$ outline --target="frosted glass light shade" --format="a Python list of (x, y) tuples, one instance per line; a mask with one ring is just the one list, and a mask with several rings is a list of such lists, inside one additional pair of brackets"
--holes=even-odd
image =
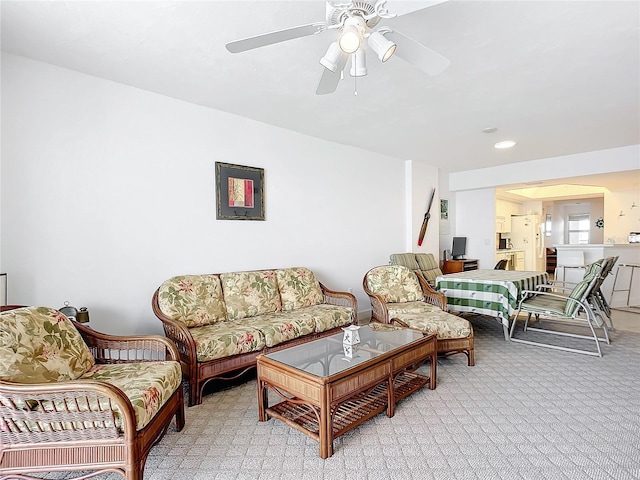
[(368, 44), (377, 55), (382, 62), (386, 62), (394, 53), (396, 49), (396, 44), (389, 40), (382, 34), (379, 32), (373, 32), (369, 37)]
[(345, 26), (342, 34), (339, 40), (339, 45), (342, 50), (343, 51), (348, 54), (354, 53), (360, 46), (361, 41), (359, 31), (355, 26), (351, 25)]
[(367, 75), (366, 61), (366, 56), (365, 52), (362, 48), (361, 50), (357, 51), (351, 55), (351, 64), (350, 75), (354, 77), (359, 77)]
[(342, 53), (340, 47), (337, 42), (332, 42), (329, 47), (325, 55), (320, 60), (320, 64), (332, 72), (336, 72)]

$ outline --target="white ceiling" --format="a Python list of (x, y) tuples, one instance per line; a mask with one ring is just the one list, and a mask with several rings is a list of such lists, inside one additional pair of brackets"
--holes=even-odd
[[(223, 47), (227, 41), (325, 19), (324, 1), (141, 1), (53, 1), (1, 1), (2, 50), (347, 145), (351, 145), (403, 159), (422, 160), (450, 172), (629, 145), (640, 143), (640, 1), (449, 1), (382, 22), (449, 58), (452, 65), (442, 74), (431, 78), (395, 56), (383, 65), (369, 52), (367, 77), (358, 78), (355, 96), (353, 77), (346, 76), (333, 95), (316, 96), (315, 90), (323, 68), (318, 62), (333, 38), (332, 31), (232, 55)], [(496, 150), (491, 145), (507, 138), (519, 142), (510, 150)], [(480, 133), (485, 127), (498, 127), (496, 134)], [(388, 9), (393, 12), (395, 6), (406, 2), (389, 0)]]

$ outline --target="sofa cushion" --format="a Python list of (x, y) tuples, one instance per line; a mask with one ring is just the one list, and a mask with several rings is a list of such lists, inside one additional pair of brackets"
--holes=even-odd
[(263, 349), (265, 345), (264, 335), (256, 328), (234, 321), (230, 321), (190, 329), (190, 332), (196, 344), (196, 358), (198, 362), (204, 362), (216, 359), (244, 353), (259, 351)]
[(390, 263), (393, 265), (401, 265), (406, 267), (412, 270), (416, 270), (421, 269), (416, 259), (415, 254), (411, 253), (396, 253), (390, 255)]
[(434, 285), (437, 277), (443, 274), (437, 262), (432, 254), (419, 253), (414, 255), (415, 256), (419, 269), (429, 284)]
[(69, 319), (57, 310), (45, 307), (27, 307), (6, 311), (1, 314), (0, 345), (0, 380), (24, 383), (47, 383), (73, 380), (79, 377), (94, 365), (94, 358), (81, 336)]
[(386, 305), (391, 318), (392, 313), (396, 316), (400, 314), (430, 314), (434, 312), (440, 312), (443, 310), (437, 306), (421, 301), (412, 301), (414, 302), (391, 303)]
[(312, 317), (298, 316), (296, 312), (276, 312), (278, 313), (266, 314), (232, 322), (252, 327), (257, 329), (262, 333), (267, 347), (272, 347), (289, 340), (313, 333), (315, 330), (315, 323)]
[(301, 267), (276, 270), (277, 281), (282, 303), (282, 310), (289, 311), (323, 303), (324, 297), (320, 286), (313, 272), (307, 268)]
[(311, 318), (315, 324), (315, 332), (320, 333), (334, 328), (348, 325), (353, 322), (354, 314), (354, 308), (327, 304), (321, 304), (299, 309), (294, 312), (296, 315)]
[(394, 303), (416, 301), (421, 300), (424, 296), (416, 275), (413, 271), (404, 266), (398, 265), (387, 265), (374, 268), (368, 272), (366, 277), (367, 287), (371, 292), (381, 297), (384, 303)]
[[(130, 400), (134, 410), (136, 419), (136, 429), (140, 430), (148, 424), (177, 389), (182, 387), (182, 374), (180, 363), (175, 361), (157, 361), (120, 364), (108, 364), (95, 365), (80, 378), (106, 382), (120, 388)], [(116, 416), (116, 425), (121, 428), (121, 420)]]
[(227, 312), (227, 318), (231, 321), (268, 313), (273, 313), (282, 309), (275, 271), (268, 270), (266, 271), (256, 271), (224, 273), (220, 275)]
[(212, 324), (226, 320), (226, 313), (220, 281), (217, 275), (185, 275), (174, 277), (162, 283), (158, 293), (158, 304), (163, 314), (172, 319), (182, 322), (188, 327), (195, 327)]
[(429, 333), (436, 333), (438, 339), (444, 339), (465, 338), (469, 336), (472, 330), (469, 322), (465, 319), (448, 313), (435, 306), (422, 302), (413, 302), (415, 303), (393, 304), (387, 304), (390, 319), (397, 318), (406, 323), (410, 328), (414, 328)]

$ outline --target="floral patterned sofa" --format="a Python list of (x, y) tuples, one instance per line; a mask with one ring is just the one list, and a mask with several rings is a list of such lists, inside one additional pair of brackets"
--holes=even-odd
[(163, 282), (153, 295), (152, 305), (155, 315), (162, 321), (165, 334), (177, 345), (181, 357), (184, 375), (189, 383), (189, 406), (201, 404), (203, 387), (213, 379), (234, 379), (256, 366), (257, 355), (341, 332), (341, 327), (357, 322), (357, 300), (351, 293), (331, 291), (318, 281), (312, 271), (303, 267), (214, 274), (176, 276)]
[(472, 325), (465, 319), (446, 312), (446, 299), (443, 293), (433, 290), (421, 274), (401, 265), (384, 265), (372, 269), (364, 275), (363, 287), (370, 299), (372, 310), (372, 321), (398, 325), (419, 330), (427, 334), (436, 333), (438, 353), (445, 355), (464, 352), (468, 358), (468, 366), (474, 366), (474, 338)]
[(146, 458), (151, 448), (162, 436), (175, 415), (177, 431), (183, 429), (185, 418), (181, 370), (177, 348), (163, 336), (115, 336), (103, 334), (69, 319), (59, 311), (45, 307), (22, 307), (4, 311), (0, 315), (0, 477), (30, 478), (31, 473), (93, 470), (97, 474), (117, 471), (128, 480), (142, 480)]

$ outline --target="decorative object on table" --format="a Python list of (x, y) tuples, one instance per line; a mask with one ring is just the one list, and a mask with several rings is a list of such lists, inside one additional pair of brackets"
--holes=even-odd
[(424, 217), (418, 240), (418, 246), (422, 245), (430, 217), (430, 209), (432, 205), (435, 194), (435, 188), (433, 188), (431, 194), (427, 209)]
[(217, 162), (215, 164), (217, 214), (216, 218), (220, 220), (265, 220), (264, 195), (264, 169)]
[(76, 321), (80, 323), (88, 323), (89, 321), (89, 313), (87, 307), (80, 307), (78, 310), (76, 317)]
[(59, 311), (67, 317), (72, 320), (77, 320), (77, 317), (78, 311), (75, 307), (71, 306), (70, 307), (69, 301), (65, 301), (64, 306), (58, 309)]
[(602, 217), (601, 217), (596, 220), (595, 225), (598, 228), (603, 228), (604, 226), (604, 221)]
[(350, 326), (342, 328), (344, 332), (343, 341), (343, 345), (347, 345), (352, 346), (360, 343), (360, 339), (359, 332), (360, 326), (350, 325)]
[(343, 347), (344, 357), (345, 360), (349, 361), (354, 358), (355, 354), (357, 350), (357, 347), (353, 345), (345, 343), (343, 343)]

